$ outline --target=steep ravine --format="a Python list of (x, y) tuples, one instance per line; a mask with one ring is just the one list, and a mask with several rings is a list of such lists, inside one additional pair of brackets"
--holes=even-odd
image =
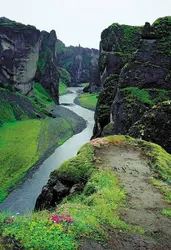
[(94, 112), (85, 109), (73, 103), (78, 94), (77, 91), (81, 88), (70, 88), (69, 90), (73, 92), (69, 94), (61, 96), (60, 99), (60, 103), (64, 105), (66, 109), (67, 108), (74, 112), (78, 115), (84, 118), (87, 122), (87, 127), (80, 133), (75, 135), (66, 142), (61, 146), (57, 148), (53, 154), (46, 160), (43, 163), (37, 170), (29, 179), (25, 181), (25, 183), (10, 194), (7, 198), (0, 206), (0, 210), (9, 210), (15, 213), (17, 212), (22, 213), (30, 211), (34, 209), (35, 202), (37, 197), (40, 193), (42, 188), (47, 182), (50, 173), (55, 169), (60, 166), (63, 162), (76, 155), (77, 152), (80, 147), (89, 140), (92, 135), (93, 125)]

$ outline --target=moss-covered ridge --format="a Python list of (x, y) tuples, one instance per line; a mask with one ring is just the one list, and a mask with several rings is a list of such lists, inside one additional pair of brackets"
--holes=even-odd
[[(79, 245), (79, 240), (86, 237), (104, 243), (104, 240), (108, 238), (108, 229), (121, 232), (124, 231), (144, 233), (143, 229), (136, 227), (130, 225), (121, 220), (118, 214), (118, 210), (125, 200), (126, 196), (123, 189), (120, 185), (116, 176), (111, 169), (101, 168), (97, 168), (98, 159), (96, 159), (96, 151), (100, 148), (110, 145), (117, 147), (130, 147), (140, 149), (142, 155), (147, 160), (152, 171), (153, 179), (154, 184), (159, 186), (164, 193), (169, 202), (171, 202), (169, 190), (169, 181), (171, 177), (171, 155), (169, 154), (159, 146), (142, 140), (137, 140), (127, 136), (111, 136), (93, 140), (82, 147), (79, 151), (77, 156), (62, 164), (59, 169), (53, 172), (51, 178), (57, 176), (61, 179), (72, 180), (73, 183), (84, 182), (85, 186), (82, 194), (76, 193), (67, 197), (63, 201), (54, 212), (48, 212), (44, 211), (36, 213), (32, 215), (14, 218), (14, 223), (7, 223), (5, 219), (8, 215), (0, 214), (0, 225), (2, 238), (8, 236), (13, 235), (18, 243), (28, 249), (34, 248), (38, 250), (41, 245), (41, 249), (55, 249), (58, 247), (59, 250), (67, 249), (68, 250), (77, 249)], [(51, 221), (52, 216), (63, 217), (57, 224)], [(66, 223), (68, 216), (70, 222)], [(10, 244), (15, 243), (14, 239)]]

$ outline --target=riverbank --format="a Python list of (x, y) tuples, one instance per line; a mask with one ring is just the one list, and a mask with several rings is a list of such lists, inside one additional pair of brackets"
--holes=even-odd
[(36, 169), (41, 165), (43, 161), (51, 155), (57, 147), (61, 145), (67, 140), (74, 135), (82, 131), (86, 126), (86, 122), (80, 117), (71, 111), (63, 107), (52, 105), (51, 110), (53, 109), (52, 116), (54, 118), (47, 117), (43, 119), (29, 119), (21, 121), (17, 121), (5, 123), (0, 128), (0, 156), (1, 154), (0, 161), (1, 174), (0, 179), (0, 203), (4, 200), (10, 192), (14, 190), (17, 186), (22, 184), (27, 178), (31, 176)]
[(95, 111), (98, 98), (98, 93), (81, 93), (76, 99), (75, 97), (74, 103), (81, 106), (82, 107), (83, 107), (90, 110)]
[[(36, 165), (28, 174), (24, 180), (24, 183), (22, 184), (8, 195), (8, 196), (0, 205), (0, 211), (10, 211), (14, 213), (29, 213), (34, 209), (35, 203), (37, 198), (40, 193), (43, 186), (47, 183), (50, 173), (55, 169), (60, 166), (63, 162), (76, 155), (78, 150), (84, 143), (89, 141), (92, 135), (93, 128), (94, 124), (94, 112), (85, 109), (79, 106), (74, 104), (74, 100), (77, 96), (81, 88), (68, 88), (72, 93), (60, 97), (60, 101), (61, 105), (58, 109), (59, 115), (63, 114), (65, 118), (66, 117), (74, 119), (76, 125), (78, 117), (83, 117), (86, 122), (86, 128), (79, 133), (78, 132), (83, 128), (79, 126), (74, 126), (77, 133), (60, 146), (55, 149), (54, 153), (48, 152), (47, 150), (47, 156), (50, 155), (44, 162), (44, 159)], [(53, 117), (57, 111), (55, 111), (53, 105), (49, 110), (52, 114)], [(59, 109), (63, 108), (63, 105), (65, 105), (65, 114)], [(72, 112), (73, 116), (71, 117), (69, 112), (73, 111)], [(54, 137), (53, 130), (52, 128), (52, 136)], [(54, 122), (54, 118), (52, 118), (53, 124)], [(73, 122), (71, 120), (71, 125)]]

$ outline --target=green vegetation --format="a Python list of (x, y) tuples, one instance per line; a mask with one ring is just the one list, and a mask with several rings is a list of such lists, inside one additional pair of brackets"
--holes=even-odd
[[(143, 27), (139, 26), (121, 25), (117, 23), (113, 23), (113, 24), (103, 31), (101, 36), (102, 40), (102, 45), (104, 50), (109, 52), (110, 51), (121, 52), (129, 54), (129, 53), (133, 53), (137, 49), (139, 42), (139, 41)], [(115, 37), (119, 37), (119, 42), (114, 42)]]
[[(136, 226), (129, 225), (120, 219), (118, 213), (118, 209), (125, 201), (126, 197), (122, 187), (120, 185), (117, 178), (112, 170), (103, 168), (97, 168), (94, 159), (95, 147), (108, 143), (108, 140), (102, 138), (87, 144), (81, 148), (77, 156), (61, 165), (61, 167), (52, 173), (52, 175), (65, 176), (65, 180), (68, 178), (74, 182), (86, 181), (88, 177), (87, 183), (82, 194), (77, 194), (67, 197), (63, 201), (54, 212), (49, 212), (45, 211), (36, 213), (28, 216), (16, 217), (12, 223), (6, 223), (7, 220), (4, 214), (0, 214), (0, 227), (2, 231), (2, 237), (8, 237), (13, 236), (18, 244), (25, 247), (27, 249), (40, 249), (56, 249), (56, 247), (60, 250), (66, 249), (70, 250), (78, 248), (79, 244), (78, 240), (84, 237), (103, 242), (108, 237), (107, 230), (115, 230), (120, 232), (124, 231), (144, 233), (144, 230)], [(53, 221), (53, 218), (61, 218)]]
[(89, 93), (82, 93), (84, 94), (80, 94), (78, 98), (79, 104), (83, 107), (89, 109), (95, 110), (98, 99), (98, 94), (96, 93), (91, 94)]
[[(1, 94), (0, 109), (0, 166), (1, 170), (0, 183), (0, 201), (2, 201), (8, 194), (12, 188), (14, 188), (32, 166), (42, 157), (47, 150), (52, 150), (63, 143), (73, 135), (78, 123), (74, 117), (63, 117), (59, 116), (57, 119), (47, 118), (43, 113), (45, 107), (46, 107), (50, 104), (54, 103), (48, 92), (39, 83), (35, 83), (34, 90), (35, 98), (28, 98), (18, 93), (14, 93), (4, 89), (1, 90)], [(46, 117), (45, 119), (30, 119), (35, 118), (37, 113), (40, 113), (40, 117)]]
[(0, 181), (0, 202), (7, 196), (8, 192), (8, 188), (14, 185), (17, 181), (23, 177), (25, 173), (29, 168), (35, 164), (38, 159), (37, 150), (37, 139), (39, 135), (40, 131), (41, 122), (38, 120), (27, 120), (25, 121), (9, 123), (4, 124), (0, 129), (0, 166), (1, 170)]
[(71, 81), (71, 75), (70, 74), (66, 69), (62, 68), (58, 68), (60, 74), (60, 78), (63, 83), (66, 83), (64, 84), (68, 86)]
[(80, 181), (84, 181), (88, 179), (88, 178), (91, 174), (94, 168), (93, 160), (94, 150), (93, 146), (86, 144), (86, 145), (82, 147), (79, 151), (77, 156), (63, 163), (61, 167), (53, 172), (52, 172), (51, 176), (65, 176), (65, 180), (66, 179), (74, 183), (78, 183)]
[(59, 95), (65, 94), (69, 91), (65, 83), (60, 79), (59, 84)]
[(33, 29), (31, 30), (36, 30), (36, 27), (32, 25), (25, 25), (19, 22), (11, 21), (12, 22), (8, 21), (10, 22), (4, 21), (0, 21), (0, 26), (8, 27), (10, 28), (14, 28), (14, 27), (18, 29), (24, 30)]
[(42, 50), (39, 55), (39, 59), (37, 63), (37, 66), (41, 73), (44, 74), (46, 69), (47, 58), (49, 54), (48, 46), (47, 44), (45, 48), (43, 52)]
[(82, 87), (86, 87), (90, 84), (88, 83), (81, 83), (80, 86)]
[(15, 121), (16, 120), (15, 117), (14, 112), (11, 106), (8, 102), (8, 100), (3, 100), (2, 102), (1, 100), (0, 111), (0, 118), (1, 122), (11, 121)]
[(40, 83), (35, 83), (34, 86), (34, 94), (35, 98), (39, 105), (43, 106), (44, 107), (48, 106), (49, 105), (54, 103), (53, 99), (52, 98), (48, 92), (49, 91), (46, 91)]
[[(162, 89), (140, 89), (137, 87), (128, 87), (120, 90), (128, 95), (128, 99), (132, 99), (135, 98), (141, 102), (146, 104), (153, 105), (159, 102), (162, 102), (169, 99), (169, 96), (171, 96), (171, 91), (169, 91)], [(131, 97), (130, 95), (131, 93)]]
[(153, 24), (153, 26), (159, 25), (163, 23), (166, 23), (171, 24), (171, 16), (165, 16), (167, 17), (162, 17), (157, 19)]
[[(11, 247), (16, 242), (19, 246), (23, 246), (27, 249), (33, 249), (37, 250), (42, 249), (49, 249), (70, 250), (79, 248), (79, 239), (86, 238), (101, 241), (103, 245), (108, 236), (108, 231), (121, 231), (144, 233), (144, 229), (130, 225), (121, 220), (118, 213), (119, 208), (124, 205), (126, 196), (115, 174), (112, 169), (103, 166), (97, 167), (95, 153), (97, 149), (106, 145), (111, 144), (120, 147), (126, 146), (141, 149), (141, 153), (148, 161), (155, 177), (153, 180), (158, 181), (156, 178), (163, 181), (166, 185), (171, 176), (171, 155), (159, 146), (142, 140), (137, 140), (127, 136), (108, 136), (110, 137), (96, 139), (84, 145), (79, 151), (77, 156), (62, 164), (59, 169), (55, 170), (51, 176), (58, 176), (74, 183), (86, 183), (82, 194), (76, 193), (65, 198), (61, 204), (57, 207), (56, 211), (52, 212), (42, 211), (31, 215), (19, 216), (12, 218), (5, 214), (0, 214), (0, 229), (2, 240), (9, 238), (8, 243)], [(170, 217), (170, 210), (164, 208), (161, 213)]]
[(161, 213), (164, 215), (171, 217), (171, 210), (169, 209), (163, 209)]
[(60, 74), (59, 87), (59, 95), (65, 94), (69, 91), (67, 87), (71, 81), (71, 77), (70, 74), (66, 69), (62, 68), (58, 68)]
[(65, 119), (59, 116), (58, 119), (48, 118), (40, 120), (34, 119), (4, 123), (4, 124), (0, 129), (0, 166), (1, 170), (0, 183), (0, 201), (2, 201), (7, 195), (11, 187), (15, 187), (19, 180), (23, 178), (27, 171), (43, 156), (47, 149), (49, 149), (54, 146), (56, 147), (62, 144), (73, 135), (74, 128), (76, 125), (76, 121), (69, 117)]

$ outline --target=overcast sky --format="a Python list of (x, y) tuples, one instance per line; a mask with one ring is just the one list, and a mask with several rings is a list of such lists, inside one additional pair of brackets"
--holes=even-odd
[(39, 29), (49, 31), (53, 29), (56, 30), (57, 37), (67, 45), (73, 45), (75, 46), (79, 44), (84, 47), (97, 48), (99, 47), (100, 35), (103, 29), (107, 28), (110, 25), (115, 22), (122, 24), (139, 25), (143, 25), (147, 20), (151, 23), (159, 17), (164, 16), (171, 15), (171, 0), (0, 0), (0, 16), (4, 16), (10, 19), (27, 24), (35, 25)]

